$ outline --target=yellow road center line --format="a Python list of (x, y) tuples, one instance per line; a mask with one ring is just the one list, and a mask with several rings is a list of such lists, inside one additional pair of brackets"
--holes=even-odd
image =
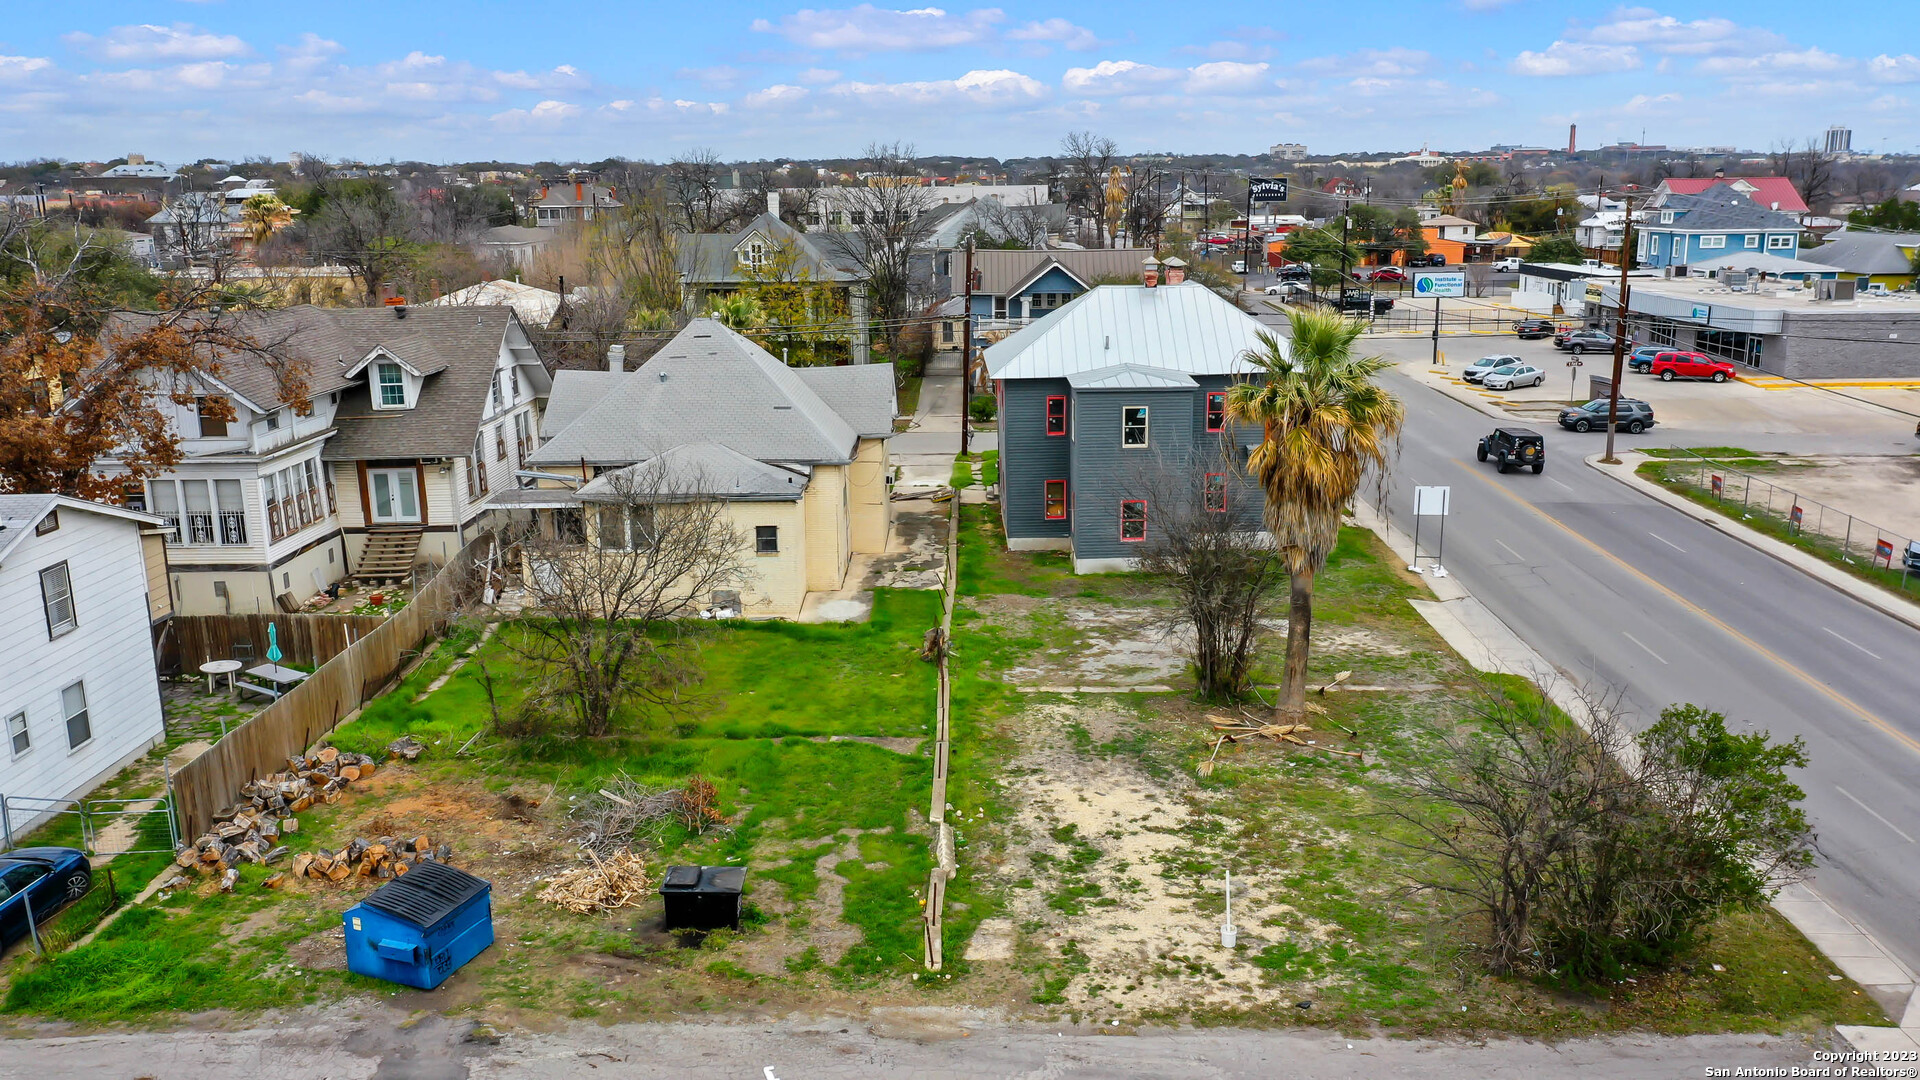
[(1682, 596), (1563, 522), (1489, 479), (1479, 470), (1469, 467), (1461, 458), (1449, 458), (1462, 472), (1542, 518), (1685, 609), (1704, 619), (1780, 668), (1791, 673), (1809, 686), (1841, 705), (1884, 733), (1919, 754), (1920, 741), (1892, 726), (1876, 715), (1791, 663), (1703, 608)]

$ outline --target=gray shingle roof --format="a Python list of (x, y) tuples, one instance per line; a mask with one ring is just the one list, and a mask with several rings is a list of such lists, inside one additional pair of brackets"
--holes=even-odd
[(1877, 233), (1842, 231), (1829, 234), (1828, 242), (1817, 248), (1801, 251), (1801, 259), (1858, 274), (1904, 274), (1913, 272), (1912, 260), (1900, 251), (1902, 247), (1912, 249), (1920, 245), (1920, 234)]
[(1006, 295), (1018, 285), (1030, 279), (1037, 268), (1051, 261), (1058, 262), (1076, 277), (1090, 284), (1105, 278), (1125, 278), (1131, 281), (1140, 280), (1144, 260), (1153, 254), (1152, 249), (1120, 248), (1087, 250), (1054, 249), (1046, 250), (983, 250), (974, 252), (974, 267), (980, 273), (981, 283), (976, 291), (998, 296)]
[(795, 374), (862, 437), (887, 438), (892, 436), (897, 400), (892, 365), (869, 365), (836, 367), (814, 367), (793, 369)]
[(1061, 378), (1120, 365), (1134, 365), (1193, 375), (1246, 373), (1255, 369), (1241, 355), (1248, 350), (1262, 348), (1259, 337), (1267, 328), (1203, 285), (1187, 282), (1156, 287), (1112, 285), (1097, 287), (985, 350), (985, 361), (994, 379)]
[(1657, 223), (1644, 226), (1648, 231), (1729, 231), (1748, 230), (1799, 231), (1799, 222), (1793, 216), (1763, 207), (1735, 190), (1722, 186), (1697, 195), (1670, 195), (1659, 209), (1682, 211), (1671, 224)]
[(682, 234), (676, 237), (676, 255), (683, 282), (694, 285), (731, 284), (750, 280), (736, 250), (754, 232), (759, 231), (773, 243), (787, 241), (794, 244), (800, 255), (799, 262), (814, 282), (849, 282), (856, 279), (839, 247), (827, 238), (798, 231), (771, 215), (763, 213), (743, 228), (731, 233)]
[(1080, 390), (1192, 388), (1198, 385), (1191, 376), (1181, 372), (1135, 364), (1121, 364), (1080, 372), (1074, 372), (1068, 376), (1069, 385)]
[(602, 474), (580, 488), (578, 495), (581, 502), (658, 501), (682, 501), (697, 497), (756, 501), (801, 499), (810, 478), (809, 469), (777, 466), (757, 461), (720, 444), (709, 442), (676, 446), (647, 461)]
[[(694, 319), (640, 369), (620, 378), (609, 392), (600, 382), (570, 380), (564, 384), (566, 396), (597, 394), (599, 399), (584, 408), (564, 398), (558, 385), (549, 399), (549, 408), (577, 412), (579, 416), (529, 456), (533, 464), (627, 464), (645, 460), (676, 446), (714, 442), (757, 460), (808, 463), (850, 462), (859, 432), (797, 373), (765, 350), (714, 319)], [(891, 380), (891, 365), (871, 365), (875, 368)]]
[(552, 390), (540, 422), (542, 437), (551, 437), (561, 431), (615, 388), (623, 378), (633, 375), (633, 371), (616, 372), (593, 370), (564, 369), (554, 372)]
[(418, 403), (412, 409), (374, 411), (366, 384), (360, 381), (343, 394), (335, 414), (338, 434), (325, 444), (322, 458), (335, 461), (398, 457), (459, 457), (471, 454), (504, 339), (516, 316), (506, 307), (412, 308), (404, 320), (385, 309), (329, 309), (330, 325), (318, 340), (334, 345), (350, 366), (376, 347), (383, 347), (421, 370), (439, 370), (422, 381)]

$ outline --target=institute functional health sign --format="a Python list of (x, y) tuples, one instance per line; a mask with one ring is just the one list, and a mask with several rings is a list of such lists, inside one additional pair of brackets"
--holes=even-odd
[(1466, 275), (1464, 271), (1445, 271), (1443, 272), (1417, 272), (1414, 277), (1413, 290), (1416, 296), (1437, 298), (1446, 297), (1464, 297), (1466, 293)]

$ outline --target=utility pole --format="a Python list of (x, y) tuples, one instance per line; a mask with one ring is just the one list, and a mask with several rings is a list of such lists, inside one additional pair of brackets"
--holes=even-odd
[(1346, 310), (1347, 282), (1350, 274), (1348, 237), (1350, 218), (1351, 194), (1351, 182), (1346, 182), (1343, 186), (1343, 205), (1341, 243), (1341, 272), (1339, 286), (1340, 311), (1344, 314)]
[(1253, 244), (1254, 232), (1252, 219), (1253, 191), (1252, 175), (1249, 171), (1246, 204), (1246, 229), (1243, 247), (1243, 278), (1242, 287), (1245, 292), (1250, 286), (1250, 278), (1253, 268)]
[(1618, 464), (1614, 449), (1615, 429), (1625, 353), (1626, 321), (1630, 291), (1628, 272), (1633, 256), (1633, 189), (1629, 188), (1623, 195), (1625, 204), (1625, 224), (1621, 249), (1620, 273), (1613, 364), (1610, 384), (1606, 447), (1602, 462), (1608, 464)]
[(960, 452), (963, 457), (969, 452), (970, 432), (969, 414), (973, 341), (973, 311), (972, 302), (975, 285), (973, 258), (975, 242), (971, 235), (967, 243), (965, 263), (965, 314), (962, 361), (961, 398), (961, 437)]

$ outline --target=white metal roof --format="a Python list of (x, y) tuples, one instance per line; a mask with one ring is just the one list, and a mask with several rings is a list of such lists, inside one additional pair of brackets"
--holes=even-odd
[(1255, 369), (1241, 354), (1262, 348), (1259, 335), (1270, 330), (1203, 285), (1186, 282), (1149, 288), (1142, 285), (1102, 285), (1087, 292), (986, 350), (985, 361), (994, 379), (1064, 378), (1124, 364), (1190, 375), (1241, 374)]

